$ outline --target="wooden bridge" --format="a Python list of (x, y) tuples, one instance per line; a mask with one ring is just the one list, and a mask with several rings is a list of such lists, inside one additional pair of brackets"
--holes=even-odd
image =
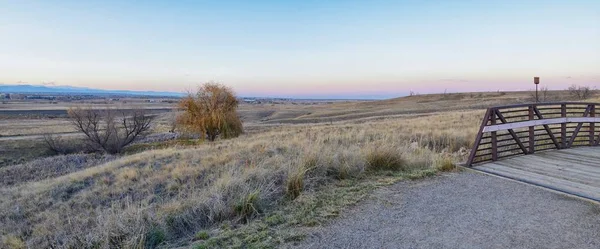
[(593, 200), (600, 201), (600, 146), (600, 129), (596, 130), (596, 123), (600, 123), (600, 117), (596, 117), (596, 107), (600, 104), (592, 103), (564, 102), (566, 103), (548, 103), (513, 105), (489, 108), (484, 117), (473, 148), (466, 165), (478, 170), (529, 183)]

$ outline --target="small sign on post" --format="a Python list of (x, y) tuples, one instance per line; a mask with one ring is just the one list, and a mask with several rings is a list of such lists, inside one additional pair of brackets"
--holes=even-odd
[(536, 96), (535, 94), (536, 99), (536, 103), (539, 102), (538, 93), (538, 86), (540, 82), (540, 77), (534, 77), (534, 83), (536, 87)]

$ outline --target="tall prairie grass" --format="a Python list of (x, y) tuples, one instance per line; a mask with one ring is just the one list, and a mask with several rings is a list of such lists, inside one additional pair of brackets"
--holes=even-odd
[[(176, 148), (148, 151), (124, 157), (92, 167), (86, 167), (76, 170), (72, 167), (55, 167), (57, 172), (43, 173), (49, 176), (30, 179), (25, 176), (21, 183), (0, 187), (0, 234), (3, 238), (0, 247), (16, 248), (23, 245), (32, 248), (152, 248), (185, 238), (193, 238), (197, 232), (225, 221), (245, 223), (284, 203), (292, 202), (306, 191), (316, 191), (341, 179), (360, 178), (375, 171), (413, 171), (425, 169), (448, 170), (454, 164), (464, 159), (466, 152), (475, 133), (482, 113), (470, 111), (411, 118), (394, 119), (357, 123), (281, 126), (262, 133), (252, 134), (186, 149)], [(38, 164), (29, 167), (47, 167)]]

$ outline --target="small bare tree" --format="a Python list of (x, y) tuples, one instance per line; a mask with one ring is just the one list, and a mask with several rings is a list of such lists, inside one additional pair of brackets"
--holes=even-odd
[(44, 134), (43, 137), (44, 143), (49, 152), (56, 154), (64, 154), (62, 155), (74, 153), (84, 150), (83, 149), (80, 144), (74, 141), (65, 141), (62, 137), (49, 134)]
[(545, 102), (552, 101), (550, 94), (549, 88), (546, 86), (545, 86), (541, 88), (540, 91), (542, 99), (542, 102)]
[[(543, 86), (545, 87), (540, 88), (538, 92), (538, 96), (537, 97), (539, 102), (548, 102), (553, 100), (548, 87), (547, 86)], [(532, 102), (536, 101), (536, 94), (535, 90), (531, 90), (530, 93), (530, 97)]]
[(569, 94), (573, 97), (581, 100), (589, 98), (592, 94), (592, 90), (587, 86), (580, 86), (573, 84), (575, 85), (571, 85), (568, 89)]
[(110, 109), (100, 110), (73, 108), (68, 112), (72, 122), (76, 129), (84, 134), (88, 143), (96, 149), (112, 154), (120, 153), (125, 147), (133, 142), (137, 139), (145, 135), (150, 128), (153, 118), (146, 114), (144, 110), (118, 111)]

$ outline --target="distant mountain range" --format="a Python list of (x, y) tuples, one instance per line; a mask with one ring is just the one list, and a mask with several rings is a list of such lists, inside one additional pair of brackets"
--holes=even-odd
[(20, 84), (14, 85), (4, 84), (0, 84), (0, 93), (4, 93), (43, 94), (78, 94), (101, 95), (123, 95), (146, 96), (153, 96), (157, 97), (161, 96), (168, 97), (180, 97), (185, 95), (184, 93), (172, 92), (143, 91), (119, 90), (106, 90), (83, 87), (63, 86), (54, 86), (32, 85)]

